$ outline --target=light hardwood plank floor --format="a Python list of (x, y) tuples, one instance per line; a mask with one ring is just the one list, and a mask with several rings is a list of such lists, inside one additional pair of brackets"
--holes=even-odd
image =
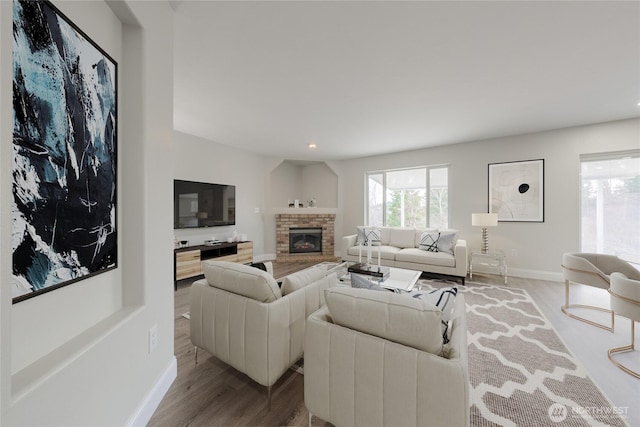
[[(189, 321), (181, 315), (188, 311), (190, 280), (179, 282), (174, 301), (175, 331), (175, 351), (178, 367), (177, 377), (149, 422), (148, 426), (303, 426), (308, 424), (308, 412), (304, 404), (303, 387), (303, 376), (290, 369), (273, 387), (271, 412), (267, 408), (267, 397), (266, 388), (259, 385), (243, 374), (214, 358), (201, 349), (198, 353), (198, 365), (194, 359), (194, 348), (189, 339)], [(568, 347), (577, 357), (614, 406), (621, 407), (630, 426), (640, 426), (640, 381), (624, 373), (609, 362), (606, 352), (608, 348), (629, 344), (629, 320), (617, 316), (615, 334), (579, 322), (561, 313), (560, 308), (564, 300), (564, 285), (560, 283), (510, 277), (508, 286), (526, 289), (555, 328)], [(593, 302), (597, 305), (608, 305), (609, 295), (603, 290), (576, 285), (572, 287), (572, 302)], [(282, 277), (316, 263), (279, 263), (274, 264), (274, 277)], [(474, 274), (474, 281), (503, 286), (498, 276)], [(636, 349), (635, 354), (626, 356), (625, 361), (635, 357), (640, 365), (640, 355)], [(314, 416), (312, 425), (329, 425)], [(636, 341), (640, 342), (640, 337), (636, 336)]]

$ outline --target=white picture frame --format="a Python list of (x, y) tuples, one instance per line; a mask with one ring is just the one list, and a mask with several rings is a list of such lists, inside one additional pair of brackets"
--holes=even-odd
[(488, 195), (489, 213), (494, 213), (498, 215), (498, 221), (505, 222), (544, 222), (544, 159), (529, 160), (488, 164)]

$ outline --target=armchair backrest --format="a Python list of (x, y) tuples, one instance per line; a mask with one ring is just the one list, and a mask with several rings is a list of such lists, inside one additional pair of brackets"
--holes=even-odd
[(640, 273), (627, 262), (614, 255), (594, 253), (563, 253), (562, 265), (565, 279), (569, 281), (607, 289), (610, 282), (610, 275), (615, 272), (619, 272), (629, 277), (640, 281)]
[(609, 291), (611, 298), (611, 309), (617, 314), (636, 321), (640, 321), (640, 280), (634, 280), (621, 273), (614, 272), (611, 276), (611, 285)]
[(220, 261), (203, 261), (202, 266), (204, 275), (209, 285), (221, 289), (259, 301), (264, 302), (272, 302), (282, 297), (281, 292), (273, 276), (265, 271), (250, 266), (232, 262)]

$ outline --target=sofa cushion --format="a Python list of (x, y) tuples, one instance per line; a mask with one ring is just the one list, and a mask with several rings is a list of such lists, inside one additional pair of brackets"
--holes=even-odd
[[(395, 260), (395, 256), (401, 249), (391, 246), (376, 246), (371, 249), (372, 258), (377, 261), (378, 254), (379, 250), (381, 259), (391, 260)], [(364, 247), (360, 249), (357, 245), (347, 250), (348, 255), (353, 256), (357, 256), (361, 255), (363, 259), (366, 259), (367, 255), (368, 248)]]
[(378, 248), (380, 251), (380, 255), (381, 259), (391, 260), (395, 260), (396, 253), (400, 253), (401, 249), (393, 246), (381, 246), (372, 250), (372, 258), (377, 260), (377, 254)]
[(440, 233), (427, 232), (423, 232), (421, 236), (420, 244), (419, 245), (419, 249), (424, 250), (430, 252), (438, 252), (438, 244)]
[(283, 297), (277, 283), (273, 277), (265, 271), (246, 265), (231, 262), (221, 261), (204, 261), (202, 264), (205, 277), (210, 286), (217, 288), (263, 302), (271, 302)]
[(411, 248), (415, 247), (415, 228), (392, 228), (390, 231), (389, 245), (394, 246), (400, 248)]
[(429, 252), (415, 248), (406, 248), (401, 250), (397, 253), (395, 258), (396, 262), (409, 262), (418, 264), (422, 264), (446, 267), (455, 267), (456, 264), (454, 256), (445, 252)]
[(327, 272), (323, 269), (311, 267), (289, 275), (284, 278), (282, 282), (281, 291), (283, 296), (296, 291), (324, 277)]
[(437, 244), (438, 252), (445, 252), (453, 255), (455, 245), (458, 239), (458, 230), (441, 230), (440, 233), (439, 239)]
[(390, 233), (390, 227), (380, 227), (381, 235), (381, 245), (389, 245)]
[(441, 326), (442, 311), (427, 301), (413, 298), (406, 295), (389, 292), (379, 292), (366, 289), (359, 289), (344, 287), (325, 289), (325, 297), (328, 308), (335, 323), (341, 326), (362, 332), (434, 354), (441, 354), (443, 342)]

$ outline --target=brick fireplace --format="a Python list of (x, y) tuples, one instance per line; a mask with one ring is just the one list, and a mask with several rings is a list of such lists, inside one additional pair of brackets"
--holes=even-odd
[[(292, 261), (296, 260), (313, 261), (332, 261), (336, 260), (334, 253), (334, 234), (335, 214), (311, 214), (283, 213), (281, 214), (276, 214), (276, 253), (277, 261)], [(310, 252), (290, 253), (290, 230), (296, 232), (297, 229), (321, 229), (321, 252)]]

